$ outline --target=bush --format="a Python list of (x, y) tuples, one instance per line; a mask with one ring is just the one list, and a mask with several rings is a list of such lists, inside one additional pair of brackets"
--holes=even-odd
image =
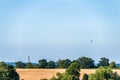
[(89, 75), (85, 74), (84, 73), (83, 78), (82, 80), (88, 80), (88, 76)]
[(108, 67), (102, 67), (98, 68), (94, 74), (89, 75), (89, 80), (120, 80), (120, 76), (115, 72), (115, 73)]

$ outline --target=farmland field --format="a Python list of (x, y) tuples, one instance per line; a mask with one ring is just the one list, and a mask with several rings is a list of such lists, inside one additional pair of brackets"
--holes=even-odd
[[(65, 69), (16, 69), (16, 70), (18, 73), (20, 77), (20, 80), (37, 80), (48, 79), (48, 80), (52, 77), (56, 75), (57, 72), (64, 73), (65, 71)], [(81, 69), (80, 75), (81, 74), (80, 78), (81, 80), (84, 73), (89, 74), (94, 73), (96, 69)], [(118, 73), (120, 76), (120, 70), (118, 69), (113, 69), (113, 71)]]
[(61, 72), (62, 73), (66, 70), (64, 69), (16, 69), (16, 70), (18, 73), (20, 77), (20, 80), (23, 80), (21, 79), (26, 80), (38, 80), (45, 79), (49, 79), (54, 76), (55, 76), (57, 72)]

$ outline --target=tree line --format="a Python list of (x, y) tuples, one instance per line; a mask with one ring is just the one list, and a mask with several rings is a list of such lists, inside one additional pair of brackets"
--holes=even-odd
[(96, 68), (96, 70), (93, 74), (89, 74), (88, 76), (87, 72), (84, 74), (82, 80), (120, 80), (120, 74), (119, 76), (117, 72), (113, 72), (112, 69), (113, 68), (117, 68), (116, 65), (116, 63), (114, 62), (109, 63), (109, 59), (104, 57), (100, 58), (99, 62), (96, 67), (94, 64), (94, 60), (90, 59), (92, 58), (84, 57), (82, 57), (78, 59), (73, 61), (68, 67), (67, 69), (66, 67), (65, 73), (57, 73), (55, 77), (54, 75), (50, 80), (80, 80), (80, 75), (81, 77), (80, 73), (80, 69), (84, 68), (82, 69), (87, 68), (87, 69), (90, 68)]
[(50, 69), (59, 68), (65, 69), (69, 67), (71, 63), (72, 65), (73, 62), (77, 62), (80, 66), (80, 68), (85, 69), (93, 68), (97, 68), (101, 66), (109, 66), (111, 68), (117, 68), (119, 67), (115, 65), (117, 64), (113, 61), (114, 62), (109, 62), (109, 59), (105, 57), (100, 58), (99, 62), (97, 63), (99, 64), (95, 64), (95, 61), (91, 58), (83, 56), (84, 57), (81, 57), (77, 59), (72, 61), (69, 59), (60, 59), (56, 62), (52, 61), (48, 61), (45, 59), (41, 59), (37, 62), (39, 63), (33, 63), (29, 62), (25, 63), (21, 61), (17, 61), (15, 64), (16, 64), (15, 67), (18, 68), (41, 68), (48, 69), (46, 68)]
[(52, 80), (81, 80), (79, 79), (80, 75), (80, 69), (86, 69), (97, 68), (96, 72), (92, 74), (89, 75), (85, 74), (84, 75), (82, 80), (120, 80), (120, 76), (115, 72), (112, 71), (111, 68), (119, 68), (115, 65), (117, 64), (113, 61), (114, 62), (109, 62), (109, 59), (105, 57), (100, 58), (100, 59), (97, 65), (95, 65), (95, 61), (91, 58), (83, 56), (84, 57), (81, 57), (77, 59), (72, 61), (68, 59), (60, 59), (56, 62), (52, 61), (48, 61), (45, 59), (41, 59), (37, 62), (39, 63), (33, 63), (29, 62), (25, 63), (21, 61), (17, 61), (15, 66), (9, 65), (4, 62), (0, 62), (0, 80), (19, 80), (19, 76), (16, 71), (15, 69), (18, 68), (36, 68), (40, 69), (41, 68), (46, 69), (53, 68), (51, 69), (57, 68), (61, 68), (66, 69), (65, 73), (57, 73), (55, 77), (54, 75), (51, 79)]
[[(82, 80), (120, 80), (120, 76), (116, 73), (118, 72), (113, 72), (111, 68), (107, 66), (101, 66), (98, 68), (97, 69), (95, 72), (96, 73), (90, 74), (88, 75), (87, 73), (86, 75), (87, 71), (83, 76)], [(50, 80), (80, 80), (80, 68), (78, 67), (80, 67), (78, 63), (75, 62), (73, 63), (66, 69), (65, 73), (57, 73), (55, 77), (54, 75)]]

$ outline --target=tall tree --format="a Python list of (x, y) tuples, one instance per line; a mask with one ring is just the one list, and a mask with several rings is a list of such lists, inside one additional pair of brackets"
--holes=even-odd
[(53, 61), (49, 61), (47, 64), (47, 68), (55, 68), (56, 66), (55, 67), (55, 62)]
[(37, 69), (35, 68), (40, 68), (39, 64), (34, 64), (34, 68)]
[(29, 61), (26, 65), (26, 68), (34, 68), (34, 65), (30, 62)]
[(15, 70), (13, 66), (8, 65), (4, 62), (0, 62), (0, 80), (19, 80), (19, 76)]
[(21, 61), (18, 61), (14, 64), (16, 64), (15, 67), (18, 68), (25, 68), (26, 65), (24, 65), (26, 64)]
[(79, 63), (81, 68), (94, 68), (95, 67), (94, 62), (95, 61), (88, 57), (81, 57), (75, 61), (79, 61), (77, 62)]
[(79, 80), (80, 72), (80, 66), (77, 62), (73, 62), (73, 64), (72, 62), (68, 68), (67, 68), (66, 72), (70, 75), (72, 76), (72, 80)]
[(115, 62), (111, 62), (109, 65), (110, 68), (115, 68), (116, 67), (116, 63)]
[(71, 63), (69, 67), (66, 69), (65, 73), (59, 73), (55, 74), (58, 76), (56, 78), (55, 76), (49, 80), (79, 80), (80, 72), (80, 67), (78, 63), (76, 62), (72, 62), (74, 63)]
[(100, 59), (100, 60), (98, 64), (98, 68), (100, 66), (109, 66), (109, 59), (104, 57), (103, 57), (101, 58)]
[(59, 59), (57, 62), (58, 68), (69, 68), (67, 67), (71, 64), (71, 60), (67, 59), (63, 60)]
[(47, 66), (47, 60), (45, 59), (41, 59), (40, 61), (39, 59), (39, 64), (40, 68), (46, 68)]

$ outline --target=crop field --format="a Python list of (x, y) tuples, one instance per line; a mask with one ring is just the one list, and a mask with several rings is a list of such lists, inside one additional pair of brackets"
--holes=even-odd
[[(56, 73), (61, 72), (59, 73), (64, 73), (65, 71), (65, 69), (16, 69), (16, 70), (18, 73), (20, 77), (20, 80), (43, 80), (47, 79), (48, 80), (52, 77), (56, 75)], [(81, 69), (80, 73), (81, 75), (80, 74), (80, 78), (81, 80), (83, 76), (86, 72), (86, 74), (90, 74), (94, 73), (96, 69)], [(118, 69), (113, 69), (113, 71), (118, 73), (120, 76), (120, 70)]]
[(48, 79), (48, 80), (52, 77), (56, 75), (57, 71), (58, 72), (62, 73), (65, 72), (65, 69), (16, 69), (16, 70), (18, 73), (20, 77), (20, 80), (37, 80)]

